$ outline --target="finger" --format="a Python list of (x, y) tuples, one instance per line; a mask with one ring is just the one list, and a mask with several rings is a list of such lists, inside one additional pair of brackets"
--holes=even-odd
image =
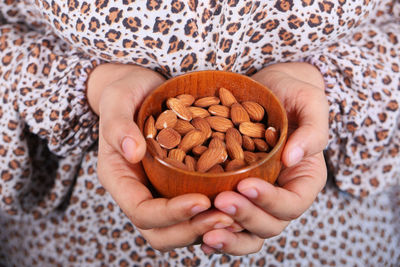
[(203, 241), (205, 245), (214, 249), (221, 252), (237, 256), (258, 252), (262, 247), (264, 240), (260, 238), (253, 234), (245, 232), (235, 233), (230, 232), (225, 229), (218, 229), (207, 232), (203, 237)]
[(288, 88), (288, 90), (298, 90), (297, 95), (294, 99), (295, 103), (293, 109), (293, 114), (289, 114), (289, 120), (297, 121), (297, 127), (287, 140), (282, 156), (282, 160), (285, 165), (289, 167), (294, 165), (301, 161), (301, 159), (322, 151), (326, 147), (328, 140), (328, 104), (324, 93), (320, 89), (309, 86), (311, 85), (301, 82), (292, 86), (300, 86), (297, 88)]
[(205, 196), (200, 194), (196, 194), (185, 194), (171, 199), (159, 198), (142, 201), (135, 207), (135, 211), (131, 215), (132, 220), (139, 228), (146, 229), (169, 226), (187, 220), (196, 215), (210, 208), (211, 206), (209, 199)]
[(158, 250), (165, 251), (180, 247), (184, 247), (192, 244), (201, 242), (201, 236), (207, 232), (216, 229), (228, 227), (233, 223), (233, 219), (219, 211), (215, 210), (209, 210), (198, 215), (187, 221), (167, 227), (147, 230), (141, 230), (141, 232), (145, 238), (151, 245), (154, 248)]
[[(135, 225), (144, 229), (167, 226), (181, 222), (207, 209), (211, 206), (210, 200), (205, 196), (201, 194), (188, 194), (169, 199), (162, 198), (154, 199), (150, 191), (145, 184), (145, 178), (141, 164), (126, 164), (121, 155), (117, 153), (105, 154), (107, 153), (99, 153), (98, 164), (98, 168), (99, 180), (119, 205), (124, 212), (132, 221)], [(99, 142), (99, 151), (103, 151), (104, 142)]]
[(218, 253), (217, 249), (215, 249), (209, 246), (204, 243), (202, 243), (200, 247), (203, 252), (207, 255), (209, 255), (214, 253)]
[(124, 156), (126, 160), (132, 163), (139, 162), (143, 157), (146, 150), (146, 144), (139, 128), (134, 122), (134, 116), (137, 105), (137, 98), (132, 96), (130, 88), (123, 87), (119, 88), (109, 88), (105, 89), (100, 106), (100, 119), (101, 133), (106, 141), (117, 151)]
[(232, 225), (226, 228), (228, 231), (235, 232), (240, 232), (244, 230), (244, 229), (241, 225), (236, 222), (235, 221)]
[(161, 76), (150, 70), (141, 68), (127, 78), (116, 81), (103, 91), (99, 107), (101, 132), (108, 143), (112, 145), (114, 149), (123, 155), (128, 162), (135, 163), (139, 162), (143, 157), (145, 153), (146, 147), (145, 139), (142, 135), (140, 130), (134, 122), (134, 116), (137, 109), (147, 94), (161, 84), (164, 80)]
[(123, 177), (115, 181), (115, 185), (107, 188), (121, 208), (132, 222), (133, 224), (142, 229), (149, 229), (170, 226), (189, 219), (195, 215), (208, 209), (211, 205), (209, 199), (203, 195), (199, 194), (185, 194), (171, 199), (161, 198), (153, 199), (149, 190), (141, 183), (134, 179)]
[(227, 191), (219, 194), (215, 199), (214, 204), (216, 208), (229, 215), (239, 224), (245, 229), (261, 238), (269, 238), (280, 234), (284, 228), (288, 225), (289, 222), (280, 220), (269, 214), (242, 195), (232, 191)]
[(302, 163), (290, 168), (284, 169), (278, 178), (281, 186), (275, 186), (260, 179), (256, 178), (249, 178), (242, 181), (238, 184), (238, 191), (245, 196), (255, 204), (269, 214), (281, 220), (287, 221), (292, 220), (300, 216), (304, 211), (308, 209), (315, 199), (317, 195), (322, 189), (326, 181), (326, 167), (321, 153), (314, 156), (304, 159)]

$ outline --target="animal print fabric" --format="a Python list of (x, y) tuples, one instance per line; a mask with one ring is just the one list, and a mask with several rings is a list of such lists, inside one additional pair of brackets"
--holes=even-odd
[[(397, 266), (400, 261), (400, 187), (399, 122), (400, 77), (399, 64), (400, 2), (396, 0), (298, 0), (249, 1), (245, 0), (173, 1), (157, 0), (86, 1), (2, 0), (0, 4), (0, 96), (0, 128), (2, 139), (0, 146), (0, 264), (6, 266), (282, 266)], [(271, 63), (305, 61), (317, 66), (325, 78), (327, 95), (330, 105), (330, 139), (326, 154), (330, 177), (327, 185), (307, 212), (289, 225), (281, 235), (267, 240), (259, 253), (241, 257), (219, 255), (205, 256), (197, 246), (177, 249), (169, 253), (160, 253), (151, 248), (97, 181), (96, 172), (98, 119), (89, 108), (85, 94), (85, 84), (92, 68), (103, 62), (132, 63), (155, 70), (169, 77), (192, 71), (211, 69), (226, 70), (250, 75)]]

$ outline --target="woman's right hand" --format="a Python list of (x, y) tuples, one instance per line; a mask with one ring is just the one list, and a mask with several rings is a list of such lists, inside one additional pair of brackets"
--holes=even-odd
[(170, 199), (160, 198), (153, 198), (152, 194), (148, 187), (148, 182), (140, 162), (145, 153), (146, 147), (145, 140), (138, 127), (134, 122), (134, 115), (147, 94), (165, 81), (163, 77), (155, 72), (141, 67), (130, 65), (113, 64), (109, 63), (98, 66), (91, 74), (88, 82), (87, 93), (90, 106), (100, 116), (100, 127), (97, 171), (100, 182), (127, 216), (153, 248), (164, 251), (193, 244), (200, 241), (202, 235), (210, 230), (227, 227), (233, 225), (233, 219), (218, 210), (210, 210), (211, 205), (210, 201), (206, 196), (199, 194), (187, 194)]

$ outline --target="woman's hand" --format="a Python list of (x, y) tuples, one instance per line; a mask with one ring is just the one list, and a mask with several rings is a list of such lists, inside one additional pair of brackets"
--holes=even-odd
[(92, 73), (88, 82), (88, 89), (87, 93), (90, 105), (100, 118), (100, 126), (98, 164), (98, 177), (105, 189), (109, 192), (116, 202), (153, 248), (164, 251), (179, 247), (190, 245), (201, 240), (201, 236), (208, 231), (229, 226), (233, 223), (233, 218), (217, 210), (208, 210), (211, 205), (210, 201), (206, 196), (199, 194), (188, 194), (169, 199), (160, 198), (154, 199), (147, 185), (147, 179), (139, 162), (144, 155), (146, 148), (145, 141), (138, 127), (134, 122), (134, 114), (147, 94), (165, 81), (159, 74), (150, 70), (132, 65), (110, 64), (104, 64), (96, 68)]
[(223, 192), (218, 195), (214, 202), (215, 207), (231, 216), (236, 222), (231, 229), (219, 229), (208, 232), (204, 235), (202, 248), (205, 253), (212, 253), (217, 251), (234, 255), (242, 255), (256, 252), (261, 249), (264, 239), (279, 235), (289, 223), (292, 220), (298, 217), (309, 208), (325, 184), (327, 175), (323, 152), (328, 140), (328, 106), (324, 91), (324, 84), (321, 74), (311, 65), (304, 63), (283, 63), (270, 66), (256, 73), (252, 78), (268, 86), (278, 97), (283, 104), (287, 112), (289, 123), (289, 137), (282, 155), (282, 160), (285, 166), (277, 180), (278, 187), (256, 178), (249, 178), (240, 182), (237, 188), (238, 192)]

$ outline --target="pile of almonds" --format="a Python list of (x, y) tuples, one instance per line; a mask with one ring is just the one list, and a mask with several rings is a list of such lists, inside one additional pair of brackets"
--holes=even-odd
[(237, 170), (254, 163), (264, 157), (275, 145), (278, 139), (278, 135), (275, 127), (267, 127), (265, 110), (260, 104), (250, 101), (239, 103), (230, 91), (224, 88), (219, 88), (219, 97), (211, 96), (195, 99), (192, 95), (183, 94), (167, 99), (166, 104), (168, 108), (159, 115), (156, 120), (151, 115), (147, 118), (144, 127), (144, 133), (148, 147), (154, 155), (172, 165), (185, 170), (201, 172), (220, 172)]

